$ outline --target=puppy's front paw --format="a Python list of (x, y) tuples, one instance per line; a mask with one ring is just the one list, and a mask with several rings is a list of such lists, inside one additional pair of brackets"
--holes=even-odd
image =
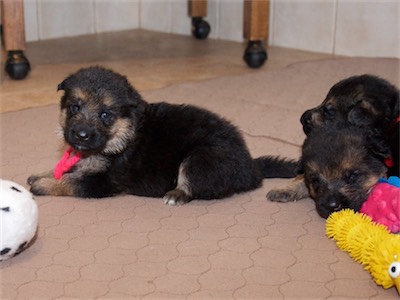
[(167, 192), (163, 198), (165, 204), (172, 205), (182, 205), (189, 202), (191, 199), (186, 193), (179, 189), (175, 189), (168, 192)]
[(46, 177), (32, 176), (28, 178), (28, 184), (32, 186), (31, 187), (30, 190), (32, 194), (37, 195), (52, 195), (55, 187), (56, 185), (55, 179)]
[(30, 185), (31, 185), (38, 180), (42, 178), (53, 178), (53, 173), (52, 171), (48, 171), (43, 173), (32, 175), (27, 179), (27, 183)]
[(33, 183), (39, 179), (41, 177), (37, 175), (33, 175), (31, 176), (27, 179), (27, 183), (30, 185), (35, 184)]
[(270, 201), (277, 202), (284, 202), (282, 203), (288, 202), (292, 202), (298, 200), (296, 191), (294, 191), (290, 189), (274, 189), (270, 191), (269, 191), (266, 196)]

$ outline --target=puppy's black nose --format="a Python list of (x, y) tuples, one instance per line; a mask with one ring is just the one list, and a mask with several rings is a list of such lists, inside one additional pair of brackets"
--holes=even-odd
[(91, 135), (91, 129), (85, 126), (80, 126), (80, 127), (73, 129), (72, 132), (73, 136), (78, 140), (83, 141), (88, 141)]
[(302, 115), (300, 119), (301, 124), (304, 126), (309, 125), (311, 122), (311, 112), (312, 111), (309, 110), (305, 111)]
[(307, 111), (303, 113), (300, 119), (300, 121), (303, 126), (303, 130), (306, 135), (307, 135), (312, 131), (313, 127), (312, 116), (312, 112), (311, 110), (307, 110)]
[(331, 210), (332, 211), (337, 211), (341, 209), (342, 207), (341, 201), (340, 200), (336, 198), (333, 198), (329, 200), (327, 204), (327, 208)]
[(83, 130), (79, 130), (76, 135), (79, 139), (87, 140), (89, 137), (89, 133), (88, 135), (87, 131)]

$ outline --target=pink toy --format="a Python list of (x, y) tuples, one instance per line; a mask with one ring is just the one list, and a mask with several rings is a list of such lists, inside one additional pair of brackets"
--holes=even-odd
[(74, 152), (74, 150), (71, 146), (64, 154), (63, 156), (57, 164), (54, 170), (53, 174), (55, 179), (61, 179), (62, 175), (74, 166), (81, 158), (81, 154), (77, 152)]
[(380, 180), (371, 192), (368, 198), (362, 206), (360, 212), (365, 214), (371, 217), (373, 221), (384, 225), (393, 233), (400, 232), (400, 178), (392, 176), (388, 180), (382, 179)]

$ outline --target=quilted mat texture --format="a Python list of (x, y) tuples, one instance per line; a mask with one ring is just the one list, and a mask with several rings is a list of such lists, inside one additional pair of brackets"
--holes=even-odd
[[(271, 188), (284, 185), (290, 180), (272, 179), (264, 180), (262, 188), (221, 200), (195, 201), (180, 207), (172, 207), (164, 204), (162, 200), (128, 195), (102, 199), (80, 199), (68, 197), (35, 197), (39, 207), (39, 225), (36, 239), (32, 246), (13, 258), (0, 263), (1, 299), (84, 299), (163, 298), (242, 299), (366, 299), (399, 299), (395, 288), (386, 290), (375, 284), (368, 272), (335, 245), (325, 234), (325, 221), (318, 216), (311, 199), (283, 204), (268, 202), (264, 196)], [(201, 82), (176, 85), (143, 93), (143, 98), (150, 102), (190, 103), (212, 110), (236, 124), (241, 130), (254, 157), (267, 154), (298, 158), (304, 137), (299, 121), (302, 112), (321, 103), (332, 84), (349, 76), (367, 73), (378, 75), (399, 86), (399, 60), (388, 59), (347, 58), (294, 64), (282, 70), (219, 78)], [(29, 175), (52, 169), (62, 154), (62, 140), (56, 133), (58, 117), (58, 106), (43, 107), (1, 114), (1, 178), (15, 181), (27, 187), (26, 181)]]

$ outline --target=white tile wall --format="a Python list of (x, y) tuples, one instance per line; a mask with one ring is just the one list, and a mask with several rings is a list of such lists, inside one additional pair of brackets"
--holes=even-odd
[[(270, 19), (270, 31), (269, 44), (273, 45), (319, 52), (353, 56), (400, 57), (400, 0), (271, 0)], [(26, 37), (28, 41), (111, 31), (140, 28), (164, 32), (190, 35), (191, 21), (188, 14), (188, 0), (25, 0), (25, 19)], [(210, 38), (243, 41), (243, 0), (208, 0), (208, 11), (206, 19), (211, 25)]]
[(170, 0), (163, 1), (151, 0), (140, 0), (140, 27), (144, 29), (170, 33), (172, 26), (172, 4)]
[(215, 39), (222, 38), (219, 33), (219, 27), (220, 29), (219, 23), (220, 17), (219, 19), (220, 11), (220, 0), (208, 0), (207, 3), (207, 15), (205, 19), (210, 25), (211, 29), (211, 31), (209, 37)]
[(301, 49), (310, 50), (327, 53), (331, 52), (333, 48), (333, 41), (335, 18), (335, 0), (326, 0), (322, 1), (310, 0), (305, 0), (301, 1), (275, 1), (273, 7), (273, 19), (271, 23), (271, 30), (272, 28), (270, 43), (273, 45)]
[(139, 0), (116, 0), (112, 1), (106, 0), (95, 0), (94, 5), (95, 32), (105, 32), (112, 31), (125, 30), (139, 27)]
[(94, 19), (94, 9), (93, 1), (69, 0), (70, 1), (60, 0), (42, 0), (37, 1), (38, 9), (38, 21), (39, 35), (40, 39), (48, 39), (69, 36), (73, 36), (93, 33), (95, 32)]
[(191, 20), (188, 16), (188, 1), (186, 0), (174, 0), (176, 1), (172, 1), (172, 10), (171, 19), (172, 17), (171, 26), (171, 32), (174, 33), (188, 35), (192, 34), (191, 33)]
[(24, 5), (25, 27), (25, 32), (26, 38), (28, 41), (32, 41), (39, 40), (38, 18), (38, 11), (37, 4), (36, 0), (24, 0)]
[(400, 0), (272, 0), (270, 39), (271, 45), (342, 55), (353, 56), (386, 57), (400, 57)]
[(339, 0), (337, 10), (338, 17), (336, 27), (336, 36), (334, 52), (338, 54), (365, 56), (390, 57), (400, 57), (400, 1), (388, 1), (384, 0), (372, 1), (355, 1)]
[(235, 41), (243, 41), (243, 12), (244, 0), (220, 0), (219, 15), (218, 21), (219, 25), (219, 37), (223, 37), (225, 39)]

